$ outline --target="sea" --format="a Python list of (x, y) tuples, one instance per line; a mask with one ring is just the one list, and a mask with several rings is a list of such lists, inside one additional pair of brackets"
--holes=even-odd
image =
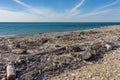
[(0, 35), (11, 35), (26, 34), (33, 34), (44, 33), (57, 32), (61, 32), (72, 31), (87, 30), (91, 29), (100, 28), (105, 26), (120, 25), (120, 22), (0, 22)]

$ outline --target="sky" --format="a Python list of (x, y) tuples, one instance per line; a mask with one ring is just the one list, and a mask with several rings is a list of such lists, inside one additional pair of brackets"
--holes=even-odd
[(0, 22), (120, 22), (120, 0), (0, 0)]

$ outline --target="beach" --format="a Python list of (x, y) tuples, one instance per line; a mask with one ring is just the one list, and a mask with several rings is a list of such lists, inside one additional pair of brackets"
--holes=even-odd
[(119, 80), (120, 78), (120, 30), (120, 26), (119, 25), (117, 26), (110, 26), (94, 29), (81, 31), (61, 32), (44, 33), (36, 34), (25, 34), (21, 35), (3, 36), (0, 37), (0, 79), (6, 78), (7, 74), (6, 73), (6, 67), (8, 63), (12, 62), (12, 63), (15, 67), (16, 73), (16, 77), (20, 80)]

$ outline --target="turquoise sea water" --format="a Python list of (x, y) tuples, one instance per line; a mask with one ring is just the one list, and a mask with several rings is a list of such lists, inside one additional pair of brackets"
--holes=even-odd
[(71, 31), (84, 30), (98, 28), (105, 26), (114, 25), (120, 25), (120, 23), (118, 22), (94, 22), (90, 23), (89, 21), (89, 23), (85, 22), (1, 22), (0, 25), (0, 35), (7, 35), (22, 34), (30, 34), (39, 33), (54, 32), (60, 32)]

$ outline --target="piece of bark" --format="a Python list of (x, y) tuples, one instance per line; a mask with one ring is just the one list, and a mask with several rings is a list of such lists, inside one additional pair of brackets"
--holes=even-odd
[(15, 68), (13, 64), (8, 64), (7, 67), (7, 80), (15, 80), (16, 76), (16, 73)]

